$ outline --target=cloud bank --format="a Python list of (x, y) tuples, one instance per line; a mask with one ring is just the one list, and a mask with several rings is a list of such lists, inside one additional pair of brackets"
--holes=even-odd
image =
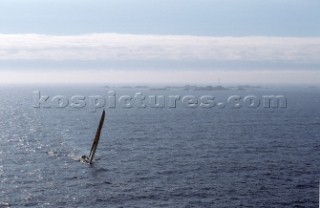
[(229, 37), (150, 35), (114, 34), (100, 33), (69, 36), (46, 35), (36, 34), (0, 34), (0, 83), (94, 83), (98, 82), (105, 83), (207, 83), (216, 83), (219, 78), (225, 83), (270, 83), (294, 83), (317, 84), (320, 78), (320, 37)]
[(237, 61), (277, 62), (292, 63), (320, 64), (320, 38), (316, 37), (303, 37), (299, 38), (293, 37), (222, 37), (188, 36), (152, 35), (108, 34), (103, 33), (101, 34), (90, 34), (70, 36), (63, 36), (32, 34), (0, 34), (0, 61), (21, 60), (32, 60), (37, 61), (41, 60), (60, 61), (129, 61), (133, 60), (140, 61), (159, 61), (163, 60), (174, 61)]

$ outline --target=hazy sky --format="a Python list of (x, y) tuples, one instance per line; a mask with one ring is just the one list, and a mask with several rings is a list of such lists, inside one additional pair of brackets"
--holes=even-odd
[(299, 83), (316, 84), (320, 78), (320, 1), (316, 0), (192, 0), (75, 0), (64, 1), (59, 0), (0, 0), (0, 82), (104, 82), (108, 83), (129, 82), (135, 83), (142, 82), (156, 83), (160, 82), (177, 83), (216, 83), (219, 78), (226, 83)]

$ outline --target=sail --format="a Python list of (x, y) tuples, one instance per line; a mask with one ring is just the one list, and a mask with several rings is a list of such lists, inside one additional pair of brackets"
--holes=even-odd
[(98, 128), (97, 129), (95, 137), (92, 145), (91, 150), (89, 156), (90, 162), (91, 164), (94, 157), (98, 144), (100, 137), (101, 132), (103, 125), (105, 117), (105, 112), (103, 109), (103, 113), (102, 113)]

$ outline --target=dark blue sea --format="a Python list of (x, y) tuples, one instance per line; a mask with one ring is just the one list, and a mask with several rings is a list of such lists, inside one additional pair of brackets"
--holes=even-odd
[[(314, 208), (319, 206), (320, 146), (320, 88), (296, 87), (265, 87), (256, 89), (216, 91), (153, 90), (142, 88), (111, 88), (118, 95), (134, 95), (138, 91), (146, 95), (192, 95), (198, 98), (205, 94), (215, 96), (217, 101), (225, 104), (228, 98), (233, 95), (246, 96), (251, 95), (261, 98), (265, 95), (284, 95), (287, 101), (286, 107), (267, 107), (262, 105), (251, 108), (245, 105), (240, 108), (215, 106), (210, 108), (196, 107), (187, 107), (178, 100), (175, 108), (166, 106), (162, 108), (138, 107), (125, 108), (120, 106), (113, 108), (106, 106), (95, 111), (89, 109), (88, 104), (82, 108), (52, 106), (45, 108), (40, 102), (40, 107), (35, 107), (34, 91), (38, 91), (43, 95), (50, 96), (49, 100), (58, 95), (63, 95), (69, 99), (76, 95), (89, 96), (93, 95), (108, 96), (108, 89), (101, 86), (79, 85), (24, 86), (2, 85), (0, 91), (0, 207), (94, 207), (98, 208), (135, 207), (170, 207), (174, 208), (205, 207), (224, 208), (241, 207), (264, 208), (268, 207), (279, 208), (309, 207)], [(106, 118), (93, 165), (79, 162), (81, 155), (88, 154), (101, 116), (102, 109), (106, 109)]]

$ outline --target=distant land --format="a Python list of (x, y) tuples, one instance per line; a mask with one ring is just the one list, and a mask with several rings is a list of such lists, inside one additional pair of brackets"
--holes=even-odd
[[(171, 86), (155, 87), (151, 87), (144, 85), (138, 85), (136, 86), (120, 86), (120, 88), (127, 89), (148, 89), (152, 91), (167, 91), (174, 90), (193, 91), (223, 91), (232, 90), (237, 91), (250, 90), (263, 88), (260, 86), (242, 85), (231, 87), (225, 87), (221, 85), (213, 86), (209, 85), (205, 86), (189, 85), (181, 86)], [(108, 85), (105, 85), (104, 88), (115, 88)]]

